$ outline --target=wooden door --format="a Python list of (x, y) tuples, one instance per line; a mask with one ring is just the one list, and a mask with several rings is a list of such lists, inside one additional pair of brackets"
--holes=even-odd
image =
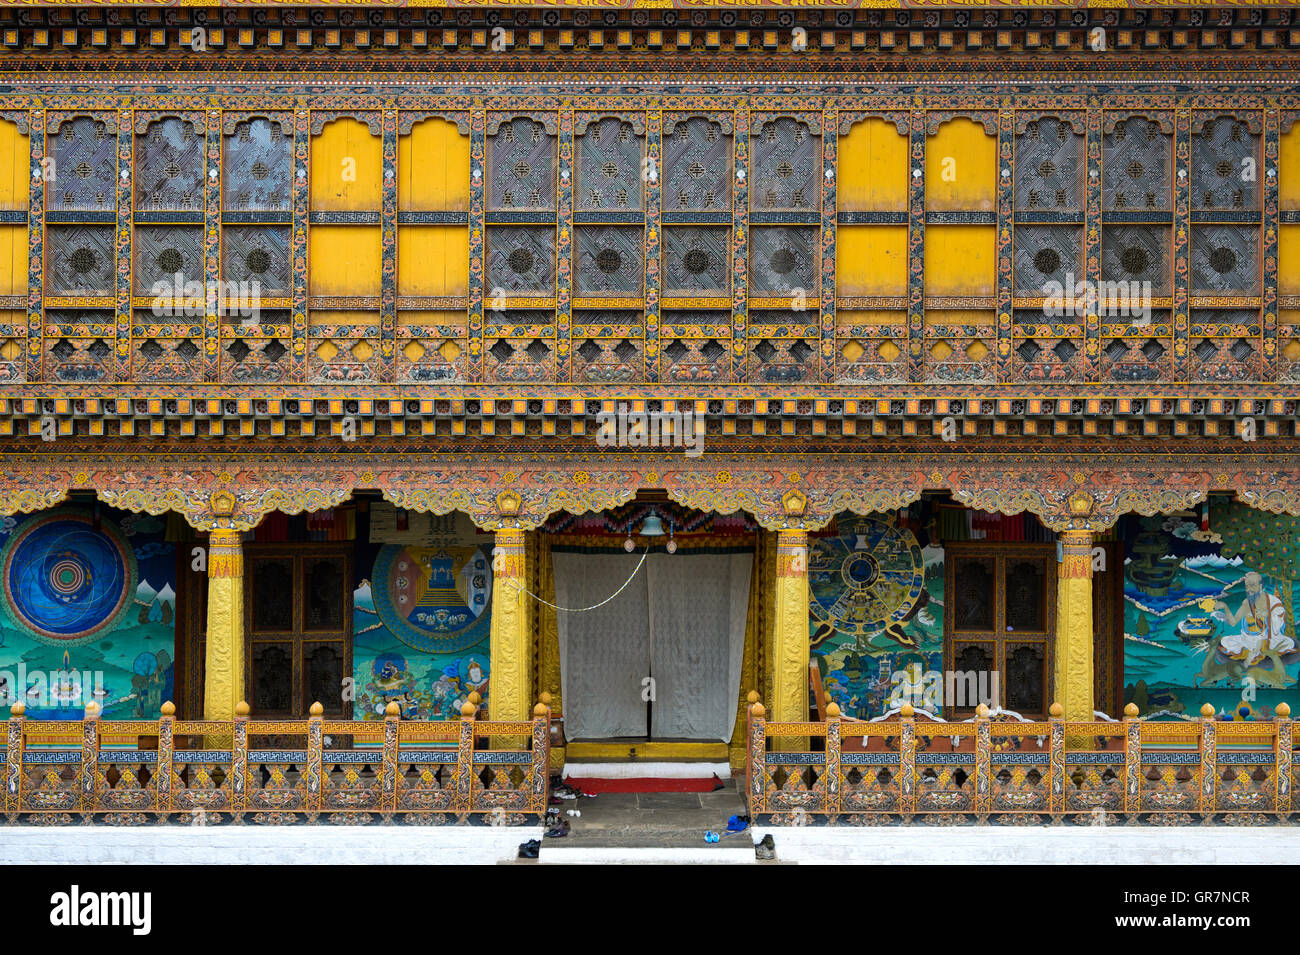
[(260, 719), (299, 719), (307, 717), (312, 702), (321, 702), (326, 716), (350, 719), (352, 706), (343, 682), (352, 675), (352, 600), (350, 547), (316, 544), (248, 545), (246, 552), (245, 598), (246, 686), (252, 717)]
[[(978, 699), (948, 700), (949, 673), (976, 673), (975, 685), (998, 701), (998, 705), (1029, 718), (1045, 718), (1052, 699), (1053, 651), (1056, 605), (1056, 558), (1053, 544), (951, 543), (945, 545), (946, 580), (945, 647), (945, 715), (960, 718), (973, 714)], [(954, 685), (968, 686), (959, 676)]]

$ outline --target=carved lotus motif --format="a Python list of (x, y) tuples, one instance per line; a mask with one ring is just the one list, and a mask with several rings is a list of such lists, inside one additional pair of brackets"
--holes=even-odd
[(1259, 808), (1264, 804), (1271, 802), (1272, 794), (1259, 791), (1237, 790), (1220, 791), (1218, 802), (1232, 808)]
[(426, 810), (438, 810), (450, 808), (452, 803), (451, 792), (444, 790), (413, 790), (403, 792), (401, 796), (402, 805), (406, 808)]
[(331, 807), (355, 809), (378, 805), (378, 793), (372, 789), (359, 789), (335, 790), (327, 793), (327, 801)]
[(528, 805), (527, 793), (521, 792), (490, 790), (486, 790), (477, 794), (474, 801), (475, 807), (498, 808), (526, 809)]
[(1180, 808), (1192, 808), (1195, 804), (1195, 796), (1191, 793), (1179, 791), (1146, 792), (1144, 802), (1148, 808), (1166, 810)]
[(152, 792), (143, 789), (125, 790), (118, 789), (100, 793), (100, 802), (103, 807), (120, 809), (141, 808), (152, 804), (154, 796)]
[(798, 792), (773, 791), (769, 795), (767, 803), (774, 810), (785, 808), (808, 808), (821, 802), (822, 794), (810, 791)]
[(850, 791), (844, 793), (841, 800), (842, 807), (851, 810), (874, 810), (878, 811), (892, 808), (896, 803), (896, 793), (885, 791)]
[(1036, 791), (1007, 791), (996, 794), (995, 801), (999, 806), (1004, 805), (1008, 807), (1019, 809), (1026, 809), (1043, 806), (1045, 802), (1044, 793)]
[(1095, 790), (1072, 793), (1069, 797), (1069, 803), (1072, 808), (1091, 809), (1099, 807), (1104, 808), (1118, 807), (1119, 802), (1119, 794), (1112, 790)]
[(282, 810), (297, 808), (303, 804), (302, 793), (296, 790), (263, 790), (253, 793), (252, 798), (252, 803), (256, 808)]
[(190, 789), (177, 792), (174, 797), (174, 803), (177, 808), (183, 810), (201, 809), (210, 810), (224, 808), (227, 803), (227, 795), (224, 791), (216, 790), (200, 790)]
[(60, 791), (39, 790), (26, 795), (27, 808), (38, 811), (64, 811), (72, 809), (76, 803), (76, 797), (74, 793), (66, 790)]

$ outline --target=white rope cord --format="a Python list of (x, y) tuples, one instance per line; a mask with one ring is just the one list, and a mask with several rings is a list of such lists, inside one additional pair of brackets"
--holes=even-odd
[(509, 578), (510, 583), (517, 589), (522, 590), (526, 595), (558, 612), (573, 613), (587, 612), (600, 608), (614, 599), (630, 584), (646, 561), (649, 551), (648, 546), (638, 564), (625, 583), (606, 599), (596, 604), (581, 608), (569, 608), (561, 607), (548, 601), (520, 586), (513, 578)]

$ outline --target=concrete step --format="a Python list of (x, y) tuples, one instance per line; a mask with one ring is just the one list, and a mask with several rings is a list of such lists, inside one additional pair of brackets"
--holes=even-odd
[(646, 761), (629, 761), (625, 758), (593, 759), (580, 762), (567, 762), (563, 774), (566, 780), (570, 778), (621, 779), (635, 778), (640, 779), (654, 778), (671, 779), (707, 779), (714, 776), (725, 782), (731, 778), (729, 763), (708, 760)]
[(637, 847), (557, 845), (561, 840), (545, 840), (537, 861), (542, 864), (668, 864), (672, 865), (693, 864), (758, 864), (752, 844), (735, 847), (702, 844), (697, 848), (641, 846)]
[[(728, 834), (725, 829), (729, 816), (746, 812), (733, 780), (727, 780), (724, 789), (705, 793), (611, 793), (563, 802), (559, 817), (570, 824), (570, 835), (543, 839), (539, 858), (541, 862), (585, 864), (623, 863), (632, 864), (748, 864), (756, 861), (751, 833)], [(704, 833), (711, 830), (720, 834), (719, 843), (705, 843)], [(576, 809), (581, 815), (573, 818), (566, 813)]]
[(647, 827), (588, 829), (571, 831), (569, 836), (543, 839), (543, 847), (581, 846), (588, 848), (604, 847), (615, 848), (630, 848), (634, 847), (698, 849), (713, 851), (736, 846), (752, 847), (753, 843), (749, 831), (733, 834), (716, 829), (720, 836), (719, 843), (705, 843), (704, 838), (705, 828), (695, 829)]

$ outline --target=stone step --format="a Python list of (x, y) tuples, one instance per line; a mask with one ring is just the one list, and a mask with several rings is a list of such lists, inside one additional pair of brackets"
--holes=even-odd
[(693, 829), (646, 827), (628, 828), (589, 829), (571, 832), (569, 836), (543, 839), (543, 846), (561, 848), (568, 846), (624, 848), (638, 847), (657, 848), (697, 848), (709, 851), (718, 851), (725, 848), (740, 846), (752, 848), (752, 837), (748, 831), (732, 834), (716, 829), (720, 836), (719, 843), (705, 843), (704, 838), (705, 828)]
[(752, 844), (736, 847), (702, 844), (695, 848), (642, 846), (637, 847), (591, 846), (572, 845), (565, 847), (552, 844), (560, 840), (545, 840), (537, 861), (542, 864), (668, 864), (672, 865), (695, 864), (758, 864)]

